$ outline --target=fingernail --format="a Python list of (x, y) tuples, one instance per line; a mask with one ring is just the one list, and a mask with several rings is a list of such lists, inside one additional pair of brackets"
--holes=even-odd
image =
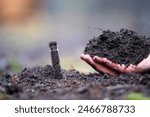
[(96, 56), (92, 59), (97, 60), (99, 58)]

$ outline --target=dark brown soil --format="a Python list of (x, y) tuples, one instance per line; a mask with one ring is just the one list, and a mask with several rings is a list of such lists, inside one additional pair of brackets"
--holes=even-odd
[[(136, 74), (124, 74), (114, 78), (104, 74), (89, 73), (88, 75), (79, 72), (75, 70), (71, 70), (67, 71), (61, 69), (63, 78), (59, 79), (54, 76), (54, 68), (49, 65), (46, 66), (39, 66), (32, 68), (26, 68), (18, 74), (11, 75), (7, 74), (4, 74), (5, 69), (0, 76), (0, 99), (128, 99), (128, 94), (133, 92), (142, 94), (150, 99), (150, 73)], [(131, 63), (136, 64), (148, 55), (150, 51), (150, 44), (149, 39), (143, 36), (140, 36), (136, 33), (132, 31), (126, 30), (122, 30), (119, 32), (104, 31), (102, 35), (97, 38), (90, 40), (86, 47), (85, 52), (93, 56), (96, 55), (106, 57), (115, 62), (119, 63), (123, 63), (127, 65)]]
[(114, 32), (109, 30), (105, 31), (98, 37), (90, 40), (88, 44), (86, 46), (84, 52), (86, 54), (88, 54), (92, 56), (98, 56), (107, 58), (115, 63), (124, 64), (128, 66), (130, 64), (137, 64), (140, 62), (149, 55), (150, 51), (150, 38), (146, 38), (145, 36), (142, 36), (135, 32), (130, 30), (125, 29), (121, 29), (120, 32)]
[(142, 93), (146, 96), (150, 97), (150, 74), (144, 74), (146, 75), (138, 74), (125, 74), (115, 78), (110, 77), (110, 76), (98, 74), (87, 74), (89, 75), (82, 74), (75, 70), (72, 70), (68, 71), (62, 70), (63, 72), (63, 79), (54, 79), (53, 73), (53, 69), (52, 67), (47, 65), (47, 66), (43, 67), (41, 66), (33, 68), (28, 69), (24, 69), (21, 73), (11, 76), (7, 74), (2, 77), (0, 81), (0, 95), (4, 95), (5, 96), (0, 96), (1, 99), (126, 99), (127, 95), (131, 92), (135, 92)]

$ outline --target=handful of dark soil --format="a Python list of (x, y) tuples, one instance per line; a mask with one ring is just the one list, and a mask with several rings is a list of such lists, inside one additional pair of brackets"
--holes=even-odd
[(123, 64), (124, 64), (127, 66), (131, 64), (137, 65), (140, 62), (149, 55), (150, 51), (150, 38), (146, 38), (145, 36), (140, 35), (137, 33), (133, 31), (126, 29), (121, 29), (120, 32), (114, 32), (109, 30), (105, 31), (103, 31), (101, 35), (98, 37), (90, 40), (88, 44), (86, 46), (84, 52), (86, 54), (88, 54), (92, 56), (97, 56), (104, 57), (116, 63)]

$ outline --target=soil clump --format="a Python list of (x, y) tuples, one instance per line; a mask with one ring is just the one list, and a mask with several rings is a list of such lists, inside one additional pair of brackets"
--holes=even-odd
[(122, 29), (118, 32), (114, 32), (109, 30), (105, 31), (103, 31), (101, 35), (97, 37), (90, 40), (86, 46), (84, 52), (86, 54), (88, 54), (92, 56), (98, 56), (106, 58), (116, 63), (123, 64), (124, 64), (127, 66), (131, 64), (136, 65), (149, 55), (150, 51), (150, 38), (148, 38), (145, 36), (140, 35), (137, 33), (131, 30), (126, 29)]

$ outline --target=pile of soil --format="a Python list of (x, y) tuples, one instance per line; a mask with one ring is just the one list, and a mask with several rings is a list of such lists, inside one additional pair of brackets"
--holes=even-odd
[(48, 65), (44, 67), (40, 66), (32, 68), (24, 69), (21, 73), (11, 76), (9, 74), (5, 74), (0, 80), (0, 99), (127, 99), (127, 95), (131, 92), (142, 93), (146, 96), (150, 97), (150, 74), (144, 74), (146, 75), (138, 74), (126, 74), (113, 78), (109, 76), (100, 74), (87, 74), (89, 75), (82, 74), (75, 70), (65, 71), (67, 70), (62, 70), (63, 78), (64, 79), (55, 79), (53, 75), (53, 68)]
[[(117, 77), (112, 77), (105, 74), (95, 73), (84, 74), (79, 72), (80, 71), (72, 70), (67, 71), (62, 69), (62, 73), (63, 77), (62, 79), (56, 79), (54, 76), (54, 68), (49, 65), (45, 66), (39, 66), (32, 68), (26, 68), (18, 74), (10, 75), (6, 73), (0, 77), (0, 99), (128, 99), (128, 95), (132, 93), (139, 93), (149, 98), (150, 96), (150, 73), (138, 74), (123, 74)], [(135, 55), (134, 59), (130, 56), (122, 56), (115, 61), (116, 59), (113, 61), (122, 63), (125, 61), (126, 64), (131, 63), (137, 63), (141, 60), (148, 55), (147, 49), (148, 51), (149, 47), (147, 47), (149, 44), (148, 38), (140, 36), (134, 32), (126, 30), (122, 30), (119, 32), (104, 31), (102, 35), (99, 38), (91, 40), (89, 44), (86, 47), (85, 51), (93, 56), (97, 54), (101, 44), (104, 47), (102, 51), (100, 53), (103, 55), (108, 55), (109, 51), (111, 51), (110, 57), (112, 57), (111, 60), (113, 60), (116, 55), (112, 53), (112, 52), (109, 48), (108, 44), (104, 44), (112, 41), (112, 47), (115, 42), (118, 46), (113, 48), (113, 52), (118, 47), (117, 53), (123, 51), (122, 48), (123, 48), (127, 55), (129, 55), (128, 51), (133, 52), (129, 54)], [(139, 41), (134, 41), (133, 37), (137, 37), (135, 39)], [(135, 45), (135, 49), (133, 45), (136, 43), (138, 47)], [(139, 52), (143, 52), (140, 54), (134, 54)], [(104, 40), (102, 44), (100, 40)], [(144, 51), (147, 46), (146, 52)], [(105, 37), (105, 40), (101, 39)], [(121, 48), (119, 50), (118, 45)], [(107, 49), (104, 52), (104, 48)], [(140, 41), (140, 45), (139, 42), (137, 42)]]
[(122, 29), (118, 32), (114, 32), (109, 30), (105, 31), (103, 31), (101, 35), (96, 38), (90, 40), (88, 44), (86, 46), (84, 52), (86, 54), (88, 54), (92, 56), (98, 56), (107, 58), (112, 61), (116, 63), (128, 65), (132, 64), (136, 65), (149, 55), (150, 51), (150, 38), (146, 38), (145, 36), (140, 35), (132, 30)]

